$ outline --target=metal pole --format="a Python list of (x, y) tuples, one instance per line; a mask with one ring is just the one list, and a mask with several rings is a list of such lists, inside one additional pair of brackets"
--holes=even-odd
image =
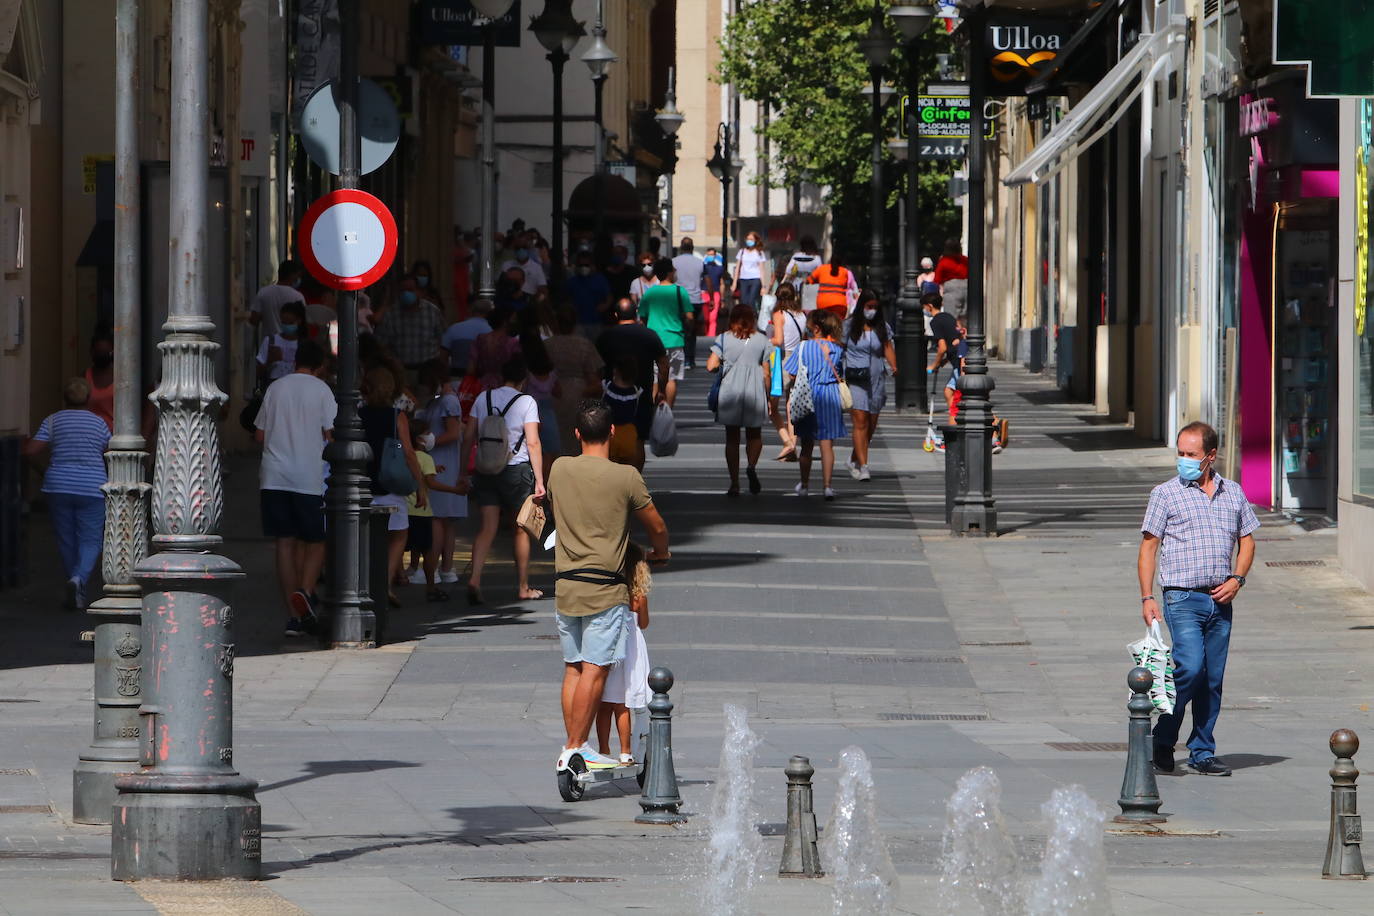
[(989, 536), (996, 535), (996, 511), (992, 488), (992, 464), (991, 459), (992, 413), (990, 395), (996, 386), (988, 373), (984, 321), (985, 167), (983, 149), (986, 61), (983, 47), (985, 22), (984, 7), (979, 7), (969, 15), (969, 86), (971, 115), (968, 148), (968, 251), (969, 267), (967, 316), (968, 330), (968, 354), (959, 387), (963, 394), (957, 421), (961, 431), (958, 446), (962, 450), (966, 476), (961, 477), (952, 512), (951, 530), (954, 534)]
[(493, 300), (495, 296), (493, 260), (496, 253), (494, 240), (496, 217), (495, 194), (495, 177), (496, 159), (494, 107), (495, 103), (495, 61), (494, 22), (488, 21), (483, 27), (482, 104), (482, 170), (481, 185), (481, 257), (478, 298)]
[(140, 170), (137, 125), (139, 0), (119, 0), (116, 10), (115, 84), (122, 90), (115, 93), (115, 241), (114, 308), (115, 313), (114, 436), (106, 453), (104, 549), (102, 562), (103, 596), (88, 608), (95, 634), (94, 736), (73, 770), (73, 818), (77, 823), (109, 824), (115, 795), (115, 776), (138, 769), (142, 599), (132, 570), (147, 555), (147, 451), (141, 432), (140, 376), (141, 330), (140, 293)]
[(1154, 680), (1151, 671), (1137, 666), (1129, 672), (1126, 682), (1132, 694), (1127, 706), (1129, 712), (1128, 751), (1122, 787), (1118, 802), (1122, 812), (1113, 819), (1119, 823), (1153, 824), (1166, 822), (1168, 818), (1160, 813), (1161, 801), (1158, 791), (1151, 755), (1151, 715), (1153, 707), (1148, 695)]
[(563, 95), (562, 84), (564, 67), (570, 56), (560, 47), (546, 56), (552, 66), (553, 88), (553, 112), (552, 135), (553, 156), (552, 169), (552, 262), (551, 291), (556, 300), (562, 289), (565, 271), (564, 252), (563, 145)]
[(882, 170), (883, 127), (882, 122), (882, 67), (870, 66), (870, 72), (873, 94), (872, 113), (871, 175), (870, 188), (871, 197), (869, 265), (867, 283), (879, 296), (883, 295), (883, 288), (885, 273), (883, 262), (884, 252), (883, 224), (885, 209), (885, 201)]
[(649, 704), (650, 722), (644, 769), (644, 779), (640, 801), (642, 811), (635, 819), (636, 823), (645, 824), (672, 825), (686, 822), (688, 818), (679, 811), (682, 803), (677, 784), (672, 754), (671, 715), (674, 706), (668, 694), (674, 683), (674, 676), (668, 668), (657, 666), (649, 673), (648, 682), (653, 694)]
[[(377, 640), (376, 606), (369, 593), (370, 586), (385, 596), (385, 583), (370, 583), (367, 572), (370, 541), (365, 532), (366, 507), (372, 502), (367, 473), (371, 455), (358, 414), (358, 341), (356, 315), (357, 292), (351, 290), (338, 293), (338, 350), (336, 394), (337, 408), (333, 438), (324, 451), (331, 468), (325, 500), (329, 519), (327, 565), (330, 641), (334, 648), (373, 648)], [(360, 141), (358, 125), (358, 0), (340, 0), (341, 48), (338, 102), (340, 117), (340, 186), (348, 190), (358, 186), (360, 162)]]
[(1357, 790), (1356, 783), (1359, 773), (1352, 760), (1359, 747), (1359, 739), (1351, 729), (1338, 729), (1330, 736), (1329, 747), (1337, 759), (1329, 772), (1332, 782), (1328, 843), (1322, 872), (1323, 878), (1346, 878), (1363, 880), (1367, 878), (1361, 851), (1362, 823), (1357, 811)]
[(594, 174), (600, 176), (597, 185), (594, 232), (595, 236), (594, 243), (598, 264), (603, 266), (608, 262), (610, 251), (605, 229), (605, 134), (603, 122), (603, 91), (606, 75), (593, 76), (594, 90)]
[(169, 316), (164, 328), (162, 380), (153, 396), (161, 415), (152, 497), (153, 545), (159, 552), (140, 563), (133, 572), (143, 589), (142, 644), (150, 648), (142, 685), (141, 770), (116, 777), (118, 795), (112, 811), (111, 864), (115, 880), (258, 878), (260, 871), (261, 810), (254, 794), (257, 783), (238, 774), (232, 766), (232, 684), (234, 649), (230, 592), (243, 570), (217, 553), (223, 498), (217, 423), (226, 397), (214, 380), (215, 325), (206, 313), (205, 291), (209, 156), (208, 111), (208, 0), (181, 0), (172, 7), (171, 72), (175, 73), (170, 123)]
[(818, 831), (814, 812), (812, 778), (815, 771), (808, 758), (800, 755), (793, 755), (784, 770), (787, 779), (786, 808), (787, 816), (779, 875), (785, 877), (820, 877), (824, 875), (818, 849)]
[(903, 283), (898, 297), (897, 340), (898, 374), (896, 380), (898, 407), (903, 408), (922, 408), (925, 353), (924, 325), (917, 279), (920, 269), (919, 207), (920, 142), (915, 112), (919, 106), (921, 42), (918, 37), (908, 44), (908, 69), (905, 129), (908, 147), (906, 205), (905, 209), (904, 266)]

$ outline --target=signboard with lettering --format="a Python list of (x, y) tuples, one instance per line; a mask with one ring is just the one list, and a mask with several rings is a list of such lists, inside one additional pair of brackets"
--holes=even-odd
[(1077, 20), (1018, 17), (990, 17), (985, 27), (984, 53), (988, 68), (987, 96), (1013, 96), (1026, 94), (1026, 87), (1033, 79), (1049, 69), (1080, 24)]
[[(421, 45), (452, 45), (479, 46), (483, 44), (484, 21), (468, 0), (420, 0), (415, 9), (418, 40)], [(515, 0), (510, 10), (494, 21), (494, 44), (498, 47), (520, 47), (522, 37), (520, 0)]]
[[(965, 159), (972, 118), (967, 82), (950, 82), (928, 85), (913, 109), (909, 105), (909, 96), (903, 96), (900, 102), (899, 122), (901, 126), (901, 136), (909, 138), (908, 123), (915, 122), (918, 153), (923, 158), (946, 159)], [(984, 138), (995, 138), (996, 126), (992, 119), (986, 119)]]

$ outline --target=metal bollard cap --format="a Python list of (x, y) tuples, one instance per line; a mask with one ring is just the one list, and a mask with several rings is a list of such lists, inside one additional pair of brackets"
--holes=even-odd
[(793, 755), (785, 768), (785, 775), (792, 779), (801, 779), (807, 781), (814, 775), (815, 770), (807, 757), (799, 755)]
[(666, 693), (671, 689), (675, 682), (673, 674), (670, 669), (662, 666), (655, 666), (648, 675), (648, 684), (655, 693)]
[(1359, 740), (1354, 730), (1343, 728), (1333, 732), (1329, 740), (1329, 746), (1333, 754), (1342, 758), (1352, 758), (1359, 749)]
[(1129, 688), (1134, 694), (1147, 694), (1153, 684), (1154, 678), (1150, 671), (1142, 667), (1135, 667), (1129, 673), (1126, 681)]

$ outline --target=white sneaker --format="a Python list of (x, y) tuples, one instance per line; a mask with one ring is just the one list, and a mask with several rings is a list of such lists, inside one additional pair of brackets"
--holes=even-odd
[(861, 467), (852, 460), (847, 464), (851, 478), (855, 480), (861, 480)]
[(807, 497), (809, 494), (809, 488), (805, 487), (800, 483), (797, 483), (794, 488), (794, 495), (800, 497)]
[(862, 465), (857, 476), (858, 481), (871, 481), (871, 474), (868, 465)]
[(417, 568), (408, 575), (408, 582), (413, 585), (425, 585), (427, 581), (423, 568)]
[(595, 769), (609, 768), (621, 765), (617, 759), (599, 753), (588, 744), (584, 744), (576, 753), (580, 754), (588, 768)]
[(458, 574), (451, 570), (449, 571), (440, 571), (437, 575), (437, 581), (441, 583), (450, 584), (456, 583), (460, 581)]
[(827, 501), (833, 501), (835, 497), (835, 491), (829, 487), (824, 488), (824, 499)]

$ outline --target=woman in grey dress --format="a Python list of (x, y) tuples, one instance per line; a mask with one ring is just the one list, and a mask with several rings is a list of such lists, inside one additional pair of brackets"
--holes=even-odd
[(750, 492), (756, 494), (762, 491), (756, 468), (762, 449), (761, 428), (768, 419), (767, 396), (767, 376), (763, 366), (770, 348), (768, 337), (757, 330), (757, 313), (751, 306), (738, 304), (730, 312), (728, 329), (713, 342), (707, 370), (722, 372), (716, 415), (717, 422), (726, 427), (725, 455), (731, 483), (727, 496), (736, 497), (740, 494), (739, 471), (739, 451), (741, 428), (745, 430), (747, 470)]
[(873, 291), (865, 289), (860, 294), (855, 308), (846, 323), (843, 342), (845, 346), (844, 373), (852, 395), (853, 448), (848, 465), (852, 478), (865, 482), (871, 479), (868, 463), (869, 447), (886, 399), (886, 377), (898, 373), (892, 332), (885, 319), (881, 302)]

